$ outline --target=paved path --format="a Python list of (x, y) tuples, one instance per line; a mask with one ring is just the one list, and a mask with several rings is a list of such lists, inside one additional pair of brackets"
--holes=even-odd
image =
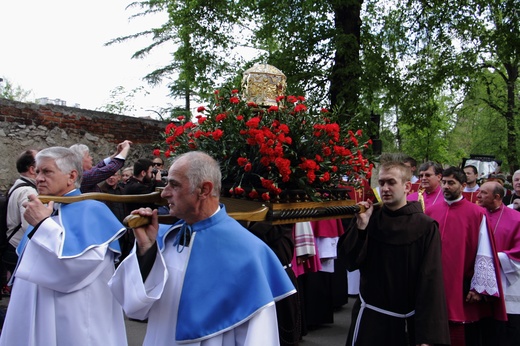
[[(344, 305), (341, 309), (335, 312), (334, 317), (334, 323), (320, 326), (315, 329), (309, 331), (307, 335), (303, 337), (300, 346), (344, 346), (346, 341), (348, 330), (350, 323), (351, 308), (355, 298), (349, 298), (348, 304)], [(125, 320), (128, 339), (128, 346), (141, 346), (146, 330), (147, 323), (134, 322), (127, 319)], [(0, 306), (8, 306), (9, 298), (3, 297), (0, 301)]]
[[(340, 310), (334, 313), (334, 324), (326, 324), (309, 331), (300, 344), (300, 346), (345, 346), (348, 330), (350, 324), (351, 308), (356, 298), (349, 298), (348, 304), (344, 305)], [(146, 329), (146, 323), (141, 323), (127, 320), (126, 324), (129, 346), (141, 346)]]

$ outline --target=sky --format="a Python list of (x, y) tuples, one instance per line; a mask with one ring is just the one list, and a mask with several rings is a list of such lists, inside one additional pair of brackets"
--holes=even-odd
[(107, 42), (116, 37), (128, 35), (153, 27), (159, 27), (166, 18), (159, 16), (130, 20), (129, 17), (136, 11), (124, 9), (131, 0), (91, 0), (87, 1), (67, 0), (26, 0), (22, 1), (0, 1), (0, 77), (7, 79), (14, 85), (30, 91), (29, 101), (44, 97), (64, 100), (69, 107), (78, 104), (81, 109), (96, 109), (110, 102), (110, 91), (121, 85), (128, 91), (143, 85), (150, 94), (146, 96), (142, 93), (134, 99), (135, 115), (156, 117), (155, 113), (147, 110), (157, 110), (175, 102), (168, 96), (168, 90), (165, 83), (157, 87), (152, 87), (142, 80), (145, 75), (158, 67), (165, 65), (170, 60), (170, 54), (166, 48), (153, 52), (144, 59), (131, 59), (132, 53), (152, 42), (144, 39), (130, 41), (109, 46), (103, 46)]

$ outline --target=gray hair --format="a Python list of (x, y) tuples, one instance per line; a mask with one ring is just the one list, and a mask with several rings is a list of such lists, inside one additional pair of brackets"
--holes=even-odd
[(35, 159), (37, 166), (43, 160), (47, 159), (51, 159), (55, 161), (56, 165), (61, 172), (67, 174), (74, 170), (76, 170), (78, 174), (75, 183), (75, 188), (80, 188), (82, 177), (83, 175), (82, 160), (80, 160), (76, 152), (71, 149), (63, 147), (50, 147), (40, 151), (36, 154)]
[(90, 152), (89, 148), (87, 145), (83, 144), (75, 144), (69, 147), (69, 149), (73, 152), (79, 157), (80, 161), (82, 161), (85, 154)]
[(191, 192), (193, 192), (202, 185), (203, 181), (209, 181), (213, 183), (213, 187), (212, 196), (217, 197), (220, 195), (221, 187), (221, 181), (222, 177), (219, 164), (216, 160), (207, 154), (201, 151), (191, 151), (176, 157), (175, 158), (172, 163), (172, 167), (177, 162), (181, 160), (185, 161), (187, 169), (185, 173), (189, 181)]

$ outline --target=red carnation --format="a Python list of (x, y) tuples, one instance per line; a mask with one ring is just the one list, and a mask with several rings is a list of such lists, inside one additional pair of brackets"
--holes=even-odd
[(219, 129), (216, 130), (212, 132), (212, 136), (214, 140), (220, 140), (220, 139), (223, 135), (223, 131)]
[(259, 196), (258, 192), (256, 191), (258, 190), (253, 189), (253, 190), (249, 192), (248, 197), (252, 199), (257, 199)]
[(245, 166), (248, 162), (248, 159), (243, 157), (239, 157), (237, 160), (238, 165), (241, 167)]

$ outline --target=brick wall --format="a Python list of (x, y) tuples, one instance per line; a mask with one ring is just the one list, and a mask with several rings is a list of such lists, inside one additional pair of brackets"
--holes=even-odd
[(26, 149), (41, 149), (52, 146), (68, 146), (78, 143), (86, 144), (89, 148), (96, 164), (105, 157), (110, 156), (115, 150), (117, 143), (126, 139), (131, 140), (134, 144), (125, 166), (131, 166), (134, 160), (143, 157), (151, 158), (154, 144), (161, 141), (161, 135), (166, 124), (160, 121), (124, 116), (101, 112), (56, 105), (40, 105), (0, 99), (0, 191), (4, 192), (18, 176), (15, 163), (18, 155)]

